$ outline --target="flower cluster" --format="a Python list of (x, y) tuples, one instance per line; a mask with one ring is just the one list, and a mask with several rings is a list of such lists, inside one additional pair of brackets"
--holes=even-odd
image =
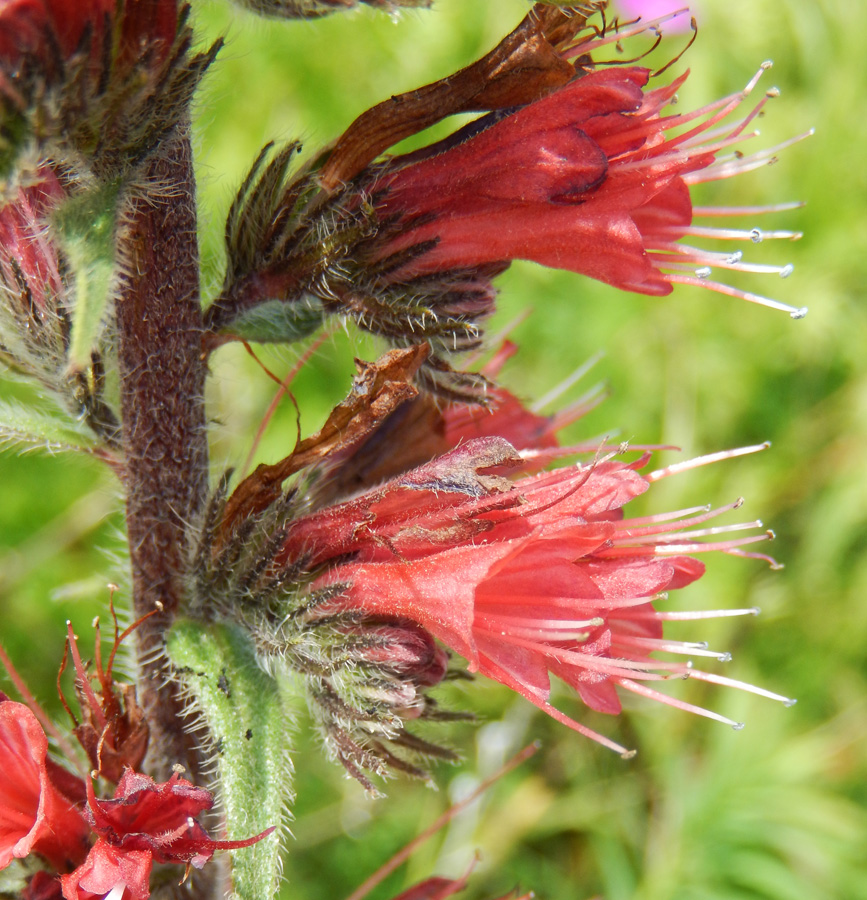
[[(590, 709), (614, 715), (620, 711), (619, 688), (738, 726), (736, 722), (658, 691), (652, 683), (686, 676), (741, 688), (788, 703), (780, 695), (693, 668), (692, 658), (728, 658), (700, 643), (668, 640), (662, 632), (666, 620), (755, 614), (755, 608), (681, 614), (664, 611), (666, 592), (688, 586), (705, 572), (696, 554), (714, 551), (775, 561), (742, 548), (770, 537), (758, 521), (720, 526), (710, 521), (740, 505), (694, 508), (640, 517), (625, 515), (627, 505), (672, 472), (764, 448), (751, 446), (642, 475), (649, 454), (629, 462), (599, 448), (559, 448), (555, 432), (581, 410), (581, 403), (557, 418), (528, 411), (513, 394), (498, 388), (492, 410), (437, 405), (426, 395), (407, 396), (398, 389), (423, 361), (419, 353), (393, 351), (358, 378), (355, 389), (322, 431), (303, 442), (281, 465), (260, 468), (214, 508), (215, 524), (204, 533), (201, 555), (212, 560), (197, 589), (203, 599), (249, 628), (264, 659), (281, 661), (302, 674), (324, 738), (333, 755), (372, 792), (364, 769), (383, 775), (391, 767), (425, 778), (425, 770), (394, 751), (450, 758), (450, 752), (408, 731), (410, 722), (451, 716), (438, 708), (428, 690), (455, 673), (433, 638), (467, 661), (467, 668), (506, 684), (559, 721), (625, 755), (630, 751), (565, 714), (550, 702), (552, 674), (571, 686)], [(548, 462), (591, 449), (591, 461), (539, 472)], [(270, 492), (272, 482), (297, 472), (296, 484), (284, 497)], [(659, 652), (685, 656), (683, 662), (656, 658)], [(252, 521), (265, 537), (251, 541)], [(404, 449), (383, 458), (384, 445)]]
[[(741, 251), (700, 249), (689, 242), (694, 236), (728, 240), (797, 239), (798, 232), (707, 226), (695, 218), (779, 211), (797, 204), (747, 209), (693, 207), (689, 187), (700, 181), (722, 179), (773, 160), (777, 147), (747, 157), (738, 149), (732, 158), (722, 152), (755, 136), (749, 126), (776, 90), (771, 90), (745, 114), (737, 112), (753, 92), (767, 63), (743, 90), (691, 113), (665, 114), (687, 75), (653, 88), (654, 72), (640, 65), (612, 66), (594, 61), (600, 48), (644, 32), (656, 34), (656, 23), (593, 25), (590, 17), (605, 6), (598, 2), (566, 11), (539, 3), (521, 25), (488, 55), (456, 75), (386, 102), (362, 115), (330, 150), (294, 176), (281, 191), (296, 144), (268, 159), (268, 147), (250, 172), (227, 224), (229, 263), (223, 293), (209, 312), (211, 326), (224, 340), (234, 337), (279, 340), (315, 327), (328, 312), (340, 312), (398, 345), (427, 340), (433, 351), (421, 375), (443, 395), (478, 397), (478, 382), (444, 372), (443, 356), (479, 345), (482, 321), (494, 310), (496, 293), (491, 280), (517, 258), (578, 272), (630, 291), (661, 297), (679, 283), (697, 285), (803, 316), (807, 311), (736, 288), (710, 277), (716, 269), (789, 275), (793, 267), (747, 264)], [(474, 110), (488, 113), (439, 143), (405, 155), (374, 161), (380, 151), (450, 114)]]
[[(593, 711), (618, 715), (624, 690), (739, 727), (740, 723), (669, 695), (660, 683), (689, 676), (791, 703), (778, 694), (694, 668), (693, 659), (727, 660), (728, 654), (665, 636), (665, 622), (756, 613), (755, 609), (667, 612), (666, 596), (703, 576), (706, 551), (774, 561), (744, 548), (771, 536), (758, 521), (718, 525), (740, 502), (641, 515), (632, 503), (674, 472), (764, 448), (748, 447), (649, 472), (650, 453), (600, 444), (560, 447), (559, 432), (599, 399), (593, 393), (555, 415), (544, 415), (493, 381), (513, 348), (508, 342), (480, 372), (453, 354), (482, 347), (484, 322), (496, 307), (495, 277), (517, 259), (580, 273), (622, 289), (660, 298), (685, 283), (803, 316), (806, 310), (729, 286), (712, 275), (716, 269), (787, 276), (793, 267), (745, 263), (741, 251), (699, 249), (693, 238), (745, 241), (799, 238), (798, 232), (703, 225), (704, 218), (777, 212), (794, 206), (696, 208), (690, 188), (771, 163), (778, 147), (747, 156), (739, 149), (774, 90), (752, 102), (765, 63), (743, 90), (692, 112), (669, 113), (687, 72), (664, 84), (639, 56), (620, 65), (600, 58), (623, 40), (658, 38), (660, 22), (609, 20), (604, 0), (572, 6), (542, 1), (489, 53), (453, 76), (388, 100), (361, 115), (337, 141), (292, 171), (299, 144), (263, 148), (237, 193), (226, 222), (226, 268), (218, 298), (202, 311), (189, 120), (192, 94), (221, 44), (195, 55), (187, 5), (173, 0), (0, 0), (0, 359), (60, 398), (80, 447), (112, 464), (126, 490), (136, 624), (116, 637), (110, 660), (88, 671), (69, 632), (79, 714), (72, 714), (75, 750), (29, 698), (24, 705), (0, 695), (0, 868), (16, 866), (25, 900), (147, 900), (156, 866), (201, 869), (217, 850), (245, 848), (275, 832), (275, 825), (246, 840), (214, 840), (200, 820), (214, 807), (213, 793), (181, 777), (180, 759), (197, 774), (213, 748), (231, 831), (261, 802), (258, 828), (281, 818), (286, 788), (286, 699), (273, 668), (298, 674), (327, 751), (371, 792), (392, 769), (426, 779), (429, 759), (456, 760), (455, 752), (416, 733), (417, 722), (467, 717), (441, 708), (431, 691), (444, 680), (481, 674), (514, 690), (553, 718), (626, 757), (633, 752), (563, 711), (553, 695), (553, 675)], [(359, 362), (353, 388), (316, 433), (301, 439), (283, 459), (257, 467), (230, 491), (231, 473), (207, 496), (204, 390), (208, 354), (227, 340), (291, 343), (310, 336), (335, 314), (386, 340), (392, 348), (375, 362)], [(267, 16), (313, 17), (360, 3), (387, 9), (426, 5), (426, 0), (238, 0)], [(111, 669), (120, 641), (148, 620), (139, 637), (140, 689), (116, 683)], [(402, 156), (384, 153), (452, 114), (480, 116), (445, 139)], [(463, 888), (465, 880), (428, 879), (397, 900), (445, 899)], [(276, 836), (269, 864), (249, 876), (245, 896), (271, 896), (279, 867)], [(195, 748), (181, 719), (207, 732)], [(65, 766), (52, 761), (46, 730), (63, 753)]]
[(610, 458), (510, 481), (489, 472), (521, 467), (524, 461), (505, 440), (490, 438), (472, 441), (380, 488), (300, 520), (290, 526), (283, 554), (288, 562), (303, 553), (310, 567), (328, 567), (313, 583), (314, 590), (340, 585), (341, 595), (324, 610), (363, 610), (366, 614), (415, 621), (470, 663), (468, 668), (500, 681), (566, 724), (621, 752), (627, 752), (557, 711), (549, 702), (551, 673), (573, 687), (589, 708), (606, 713), (620, 713), (615, 685), (685, 708), (692, 708), (640, 683), (690, 675), (714, 681), (715, 677), (692, 669), (691, 663), (663, 662), (650, 656), (657, 651), (724, 658), (699, 644), (664, 640), (662, 629), (668, 615), (655, 608), (668, 590), (684, 587), (704, 574), (704, 566), (690, 554), (711, 550), (731, 552), (768, 535), (718, 538), (719, 533), (760, 527), (760, 523), (706, 529), (704, 523), (732, 507), (709, 511), (686, 510), (642, 518), (624, 518), (623, 507), (665, 473), (638, 474), (647, 457), (630, 464)]

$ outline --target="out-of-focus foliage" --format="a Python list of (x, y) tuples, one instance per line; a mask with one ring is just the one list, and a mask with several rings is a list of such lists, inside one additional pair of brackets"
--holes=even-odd
[[(804, 230), (803, 241), (750, 248), (751, 258), (796, 263), (790, 280), (754, 277), (741, 285), (811, 309), (801, 322), (704, 291), (681, 289), (664, 299), (628, 296), (572, 275), (517, 264), (501, 280), (501, 310), (492, 333), (530, 306), (535, 313), (512, 332), (522, 351), (503, 376), (524, 397), (537, 398), (601, 348), (608, 355), (594, 371), (611, 384), (612, 397), (574, 429), (584, 437), (615, 433), (632, 441), (676, 443), (689, 455), (770, 439), (772, 451), (666, 480), (650, 493), (654, 510), (747, 497), (744, 511), (774, 527), (782, 573), (752, 561), (712, 559), (707, 577), (670, 601), (673, 609), (760, 605), (760, 618), (674, 625), (670, 633), (734, 652), (723, 673), (800, 698), (793, 710), (697, 682), (671, 685), (678, 695), (748, 722), (743, 732), (640, 701), (621, 719), (586, 715), (587, 723), (640, 750), (636, 760), (625, 762), (549, 720), (498, 686), (478, 682), (449, 688), (450, 702), (477, 711), (487, 724), (451, 726), (450, 738), (467, 758), (463, 768), (438, 770), (440, 793), (397, 780), (385, 801), (370, 801), (322, 757), (302, 723), (298, 738), (295, 843), (286, 862), (287, 897), (326, 900), (345, 896), (395, 850), (529, 739), (541, 737), (544, 749), (431, 842), (371, 896), (383, 900), (434, 872), (457, 877), (478, 849), (483, 856), (465, 897), (499, 896), (516, 883), (550, 899), (604, 897), (610, 900), (853, 900), (865, 899), (867, 690), (863, 648), (867, 643), (867, 365), (865, 176), (862, 72), (867, 6), (834, 0), (701, 0), (698, 40), (674, 71), (689, 65), (693, 74), (680, 94), (681, 108), (692, 108), (743, 86), (764, 58), (775, 59), (765, 85), (778, 84), (783, 96), (770, 104), (756, 146), (770, 146), (813, 125), (817, 136), (783, 153), (778, 165), (708, 187), (701, 202), (738, 204), (806, 199), (805, 209), (748, 223)], [(207, 292), (217, 288), (222, 224), (234, 190), (264, 142), (301, 137), (310, 150), (335, 137), (364, 108), (471, 62), (514, 26), (528, 5), (522, 0), (439, 0), (432, 11), (407, 12), (395, 21), (369, 10), (313, 23), (264, 23), (217, 0), (195, 8), (202, 46), (222, 32), (229, 40), (199, 95), (196, 128)], [(42, 699), (50, 701), (67, 617), (81, 630), (108, 597), (103, 584), (120, 576), (97, 548), (116, 548), (116, 488), (91, 459), (0, 456), (0, 628), (7, 647)], [(217, 353), (209, 411), (214, 421), (214, 468), (241, 463), (275, 387), (238, 347)], [(293, 384), (306, 434), (314, 430), (348, 385), (352, 354), (372, 356), (373, 345), (340, 333), (324, 343)], [(285, 400), (265, 435), (257, 458), (273, 460), (295, 441), (295, 409)], [(294, 354), (267, 348), (260, 357), (280, 375), (293, 365)], [(4, 395), (24, 399), (24, 387), (3, 385)], [(674, 36), (671, 55), (687, 40)]]

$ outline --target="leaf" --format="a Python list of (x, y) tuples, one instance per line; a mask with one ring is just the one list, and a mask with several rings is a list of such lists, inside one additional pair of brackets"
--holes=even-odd
[(92, 452), (99, 446), (92, 432), (83, 423), (53, 415), (49, 412), (9, 401), (0, 401), (0, 444), (13, 443), (41, 447), (49, 452), (72, 451)]
[(259, 668), (252, 646), (245, 634), (232, 626), (179, 620), (168, 636), (167, 651), (190, 697), (192, 709), (203, 717), (216, 750), (214, 761), (229, 839), (245, 839), (277, 825), (277, 833), (246, 849), (231, 851), (234, 894), (240, 900), (268, 900), (277, 890), (280, 873), (280, 839), (293, 797), (289, 737), (291, 729), (277, 682)]
[(120, 180), (101, 184), (69, 199), (55, 213), (54, 220), (57, 236), (75, 275), (75, 297), (68, 360), (71, 371), (83, 371), (91, 364), (91, 351), (96, 348), (104, 322), (115, 270), (115, 238)]

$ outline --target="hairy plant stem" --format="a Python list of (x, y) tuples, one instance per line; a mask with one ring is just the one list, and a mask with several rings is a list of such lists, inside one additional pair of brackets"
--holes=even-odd
[(181, 126), (146, 165), (142, 184), (135, 196), (122, 236), (124, 280), (117, 302), (117, 319), (123, 440), (126, 462), (126, 518), (132, 573), (134, 614), (137, 618), (158, 609), (136, 632), (139, 667), (138, 695), (151, 729), (146, 767), (155, 778), (167, 779), (174, 764), (182, 764), (194, 777), (201, 767), (192, 744), (184, 730), (176, 684), (168, 678), (164, 650), (165, 634), (183, 602), (187, 549), (187, 525), (197, 517), (206, 496), (208, 460), (203, 396), (206, 364), (201, 351), (202, 318), (200, 304), (195, 188), (188, 128)]

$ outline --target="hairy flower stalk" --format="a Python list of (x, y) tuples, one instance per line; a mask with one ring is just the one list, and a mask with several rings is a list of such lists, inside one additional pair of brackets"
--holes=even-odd
[(111, 463), (125, 487), (136, 618), (160, 611), (139, 628), (140, 698), (151, 725), (152, 771), (166, 778), (179, 762), (195, 772), (200, 762), (185, 733), (164, 656), (164, 632), (182, 602), (186, 525), (198, 512), (207, 492), (207, 458), (195, 191), (188, 135), (188, 109), (194, 90), (220, 46), (192, 55), (188, 7), (174, 0), (116, 3), (112, 0), (13, 2), (0, 6), (0, 175), (4, 176), (0, 215), (0, 309), (4, 330), (0, 352), (16, 369), (48, 386), (89, 431), (79, 443)]

